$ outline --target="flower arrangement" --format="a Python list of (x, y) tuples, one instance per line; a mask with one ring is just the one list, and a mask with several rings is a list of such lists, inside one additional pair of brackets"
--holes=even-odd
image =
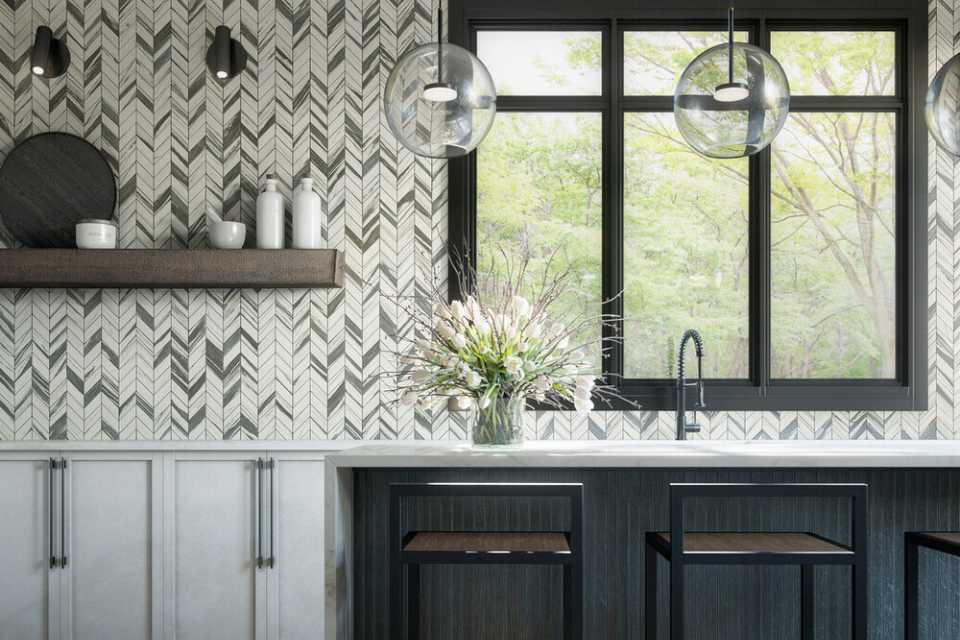
[(551, 308), (564, 292), (569, 273), (564, 272), (543, 281), (539, 294), (531, 301), (520, 293), (524, 282), (527, 263), (526, 258), (517, 271), (509, 273), (505, 281), (492, 272), (486, 286), (478, 286), (462, 300), (434, 304), (431, 327), (399, 359), (404, 368), (398, 385), (402, 404), (426, 406), (436, 401), (451, 402), (459, 409), (473, 409), (478, 413), (473, 433), (475, 443), (503, 444), (522, 440), (522, 411), (528, 399), (557, 408), (574, 407), (579, 413), (594, 410), (595, 400), (617, 395), (612, 389), (597, 384), (599, 359), (605, 351), (603, 343), (613, 339), (599, 337), (601, 327), (609, 320), (603, 316), (582, 314), (569, 323), (551, 317)]

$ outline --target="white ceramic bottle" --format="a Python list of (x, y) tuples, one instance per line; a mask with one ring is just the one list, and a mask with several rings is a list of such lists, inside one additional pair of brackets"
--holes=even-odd
[(282, 249), (284, 245), (284, 198), (277, 188), (277, 180), (271, 175), (267, 175), (264, 187), (257, 200), (256, 227), (257, 247), (261, 249)]
[(321, 198), (313, 189), (313, 179), (305, 176), (293, 193), (293, 248), (302, 249), (315, 249), (322, 248), (322, 225), (323, 215)]

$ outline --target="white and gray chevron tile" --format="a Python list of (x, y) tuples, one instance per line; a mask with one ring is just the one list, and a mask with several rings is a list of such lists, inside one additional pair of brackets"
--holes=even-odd
[[(436, 7), (428, 0), (64, 0), (12, 0), (0, 4), (0, 159), (25, 136), (54, 128), (80, 134), (102, 149), (118, 177), (120, 244), (127, 247), (205, 247), (205, 214), (209, 207), (252, 224), (260, 179), (266, 172), (278, 174), (287, 194), (299, 176), (311, 174), (327, 211), (323, 237), (346, 254), (344, 289), (298, 291), (0, 290), (0, 438), (327, 438), (456, 439), (469, 437), (468, 414), (419, 411), (398, 406), (380, 373), (398, 368), (392, 351), (418, 331), (404, 307), (429, 312), (431, 291), (446, 279), (447, 170), (444, 162), (415, 157), (398, 143), (387, 126), (381, 98), (390, 70), (404, 51), (432, 39)], [(722, 439), (952, 438), (960, 391), (960, 193), (960, 163), (931, 147), (929, 165), (929, 410), (924, 412), (708, 412), (701, 437)], [(641, 410), (580, 416), (550, 411), (528, 415), (528, 435), (549, 439), (672, 439), (675, 425), (671, 413)], [(35, 26), (42, 21), (70, 38), (73, 62), (67, 75), (50, 83), (33, 81), (27, 58)], [(204, 60), (214, 27), (226, 23), (248, 51), (248, 66), (240, 76), (221, 84), (209, 75)], [(958, 51), (957, 2), (929, 2), (929, 75)], [(0, 229), (0, 247), (16, 243)]]

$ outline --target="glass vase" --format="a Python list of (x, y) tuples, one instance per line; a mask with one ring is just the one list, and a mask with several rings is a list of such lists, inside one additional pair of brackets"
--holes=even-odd
[(526, 399), (522, 396), (494, 397), (485, 409), (476, 408), (472, 434), (473, 444), (480, 446), (497, 446), (519, 444), (523, 442), (523, 415)]

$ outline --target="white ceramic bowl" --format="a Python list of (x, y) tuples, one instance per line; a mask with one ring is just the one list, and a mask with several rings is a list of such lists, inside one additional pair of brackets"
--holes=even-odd
[(114, 221), (102, 219), (83, 219), (75, 226), (76, 236), (76, 244), (79, 249), (115, 249), (117, 241), (117, 226)]
[(241, 249), (244, 245), (246, 233), (246, 226), (244, 223), (229, 221), (221, 221), (217, 222), (208, 222), (208, 236), (210, 244), (215, 248), (222, 249)]

